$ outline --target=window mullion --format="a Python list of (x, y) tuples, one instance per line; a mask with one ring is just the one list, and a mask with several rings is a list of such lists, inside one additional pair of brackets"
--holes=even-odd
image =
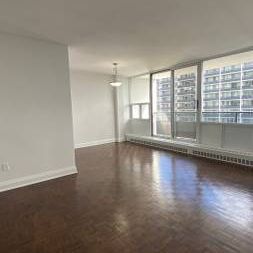
[(170, 103), (171, 111), (170, 119), (171, 121), (171, 138), (174, 139), (176, 135), (175, 134), (175, 75), (174, 77), (175, 72), (173, 69), (171, 72), (171, 85), (170, 89), (171, 93), (171, 105)]
[(197, 102), (196, 119), (196, 142), (199, 143), (200, 143), (200, 139), (201, 123), (202, 104), (202, 66), (203, 62), (200, 62), (197, 66), (197, 84), (196, 82)]

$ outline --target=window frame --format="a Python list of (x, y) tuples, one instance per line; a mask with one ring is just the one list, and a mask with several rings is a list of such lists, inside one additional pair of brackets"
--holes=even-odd
[[(181, 140), (195, 143), (199, 141), (200, 137), (200, 119), (201, 117), (200, 116), (201, 112), (199, 112), (200, 107), (199, 107), (201, 99), (201, 92), (199, 95), (199, 88), (201, 88), (202, 76), (201, 78), (202, 66), (200, 62), (194, 62), (196, 63), (185, 64), (181, 66), (177, 67), (174, 68), (172, 72), (173, 76), (172, 79), (173, 95), (172, 93), (173, 107), (172, 117), (173, 123), (173, 139), (177, 140)], [(195, 67), (194, 66), (196, 67), (196, 80), (197, 78), (196, 85), (196, 131), (196, 137), (197, 138), (193, 139), (182, 137), (180, 137), (176, 136), (175, 117), (176, 112), (175, 107), (175, 72), (178, 70), (191, 67)], [(199, 74), (200, 72), (200, 76)]]
[(174, 135), (174, 120), (173, 122), (171, 118), (171, 134), (167, 136), (163, 135), (158, 135), (154, 134), (154, 119), (153, 114), (154, 116), (153, 99), (153, 75), (165, 72), (170, 72), (171, 78), (171, 85), (170, 89), (171, 93), (171, 107), (170, 105), (171, 111), (170, 109), (171, 116), (174, 109), (174, 95), (173, 97), (174, 91), (174, 75), (173, 70), (169, 69), (164, 69), (166, 70), (155, 71), (157, 72), (150, 73), (150, 122), (151, 136), (152, 136), (165, 139), (172, 139)]
[[(165, 137), (161, 137), (162, 138), (166, 139), (183, 140), (187, 142), (196, 143), (199, 141), (200, 137), (200, 116), (201, 112), (199, 110), (201, 107), (201, 97), (202, 67), (202, 61), (194, 61), (194, 62), (179, 64), (167, 69), (165, 69), (150, 73), (150, 91), (151, 119), (151, 136), (158, 137), (160, 136), (154, 134), (153, 129), (153, 94), (152, 92), (153, 88), (152, 75), (162, 73), (170, 70), (171, 74), (171, 136)], [(196, 139), (182, 138), (181, 136), (180, 138), (176, 137), (175, 122), (175, 101), (174, 97), (175, 91), (175, 71), (181, 69), (191, 67), (196, 65), (197, 69), (197, 73), (196, 94), (196, 110), (197, 115), (196, 124)]]
[[(130, 106), (130, 119), (133, 120), (144, 120), (148, 121), (151, 120), (150, 107), (150, 103), (148, 102), (144, 102), (146, 103), (132, 103), (128, 106)], [(143, 118), (142, 113), (143, 115), (142, 110), (142, 106), (144, 105), (148, 105), (148, 110), (149, 110), (148, 112), (149, 118)], [(133, 118), (133, 106), (138, 106), (139, 108), (139, 118)]]
[(249, 123), (245, 123), (237, 122), (239, 123), (231, 122), (210, 122), (202, 121), (202, 90), (203, 68), (203, 62), (210, 60), (217, 59), (224, 57), (248, 52), (253, 51), (253, 47), (232, 51), (226, 53), (200, 59), (175, 65), (168, 68), (166, 68), (156, 71), (150, 72), (150, 119), (151, 128), (150, 126), (151, 132), (151, 136), (155, 136), (153, 130), (153, 110), (152, 77), (155, 74), (164, 72), (171, 71), (172, 86), (171, 89), (172, 93), (171, 106), (172, 113), (171, 124), (172, 131), (171, 133), (171, 137), (166, 137), (166, 139), (175, 139), (174, 120), (174, 99), (175, 75), (174, 71), (178, 69), (184, 68), (192, 66), (197, 65), (197, 87), (196, 85), (197, 93), (197, 110), (196, 133), (196, 140), (193, 141), (199, 143), (200, 137), (200, 128), (201, 124), (215, 124), (225, 126), (223, 125), (236, 126), (240, 126), (249, 127), (253, 126), (253, 124)]

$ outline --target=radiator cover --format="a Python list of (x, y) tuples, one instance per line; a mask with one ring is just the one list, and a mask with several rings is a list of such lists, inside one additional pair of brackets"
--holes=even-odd
[(220, 148), (211, 147), (199, 144), (193, 143), (184, 143), (179, 141), (175, 141), (147, 136), (143, 136), (128, 134), (125, 139), (130, 142), (158, 148), (172, 151), (191, 155), (215, 160), (225, 162), (242, 165), (244, 166), (253, 167), (253, 154), (249, 153), (243, 153), (236, 151), (227, 150)]

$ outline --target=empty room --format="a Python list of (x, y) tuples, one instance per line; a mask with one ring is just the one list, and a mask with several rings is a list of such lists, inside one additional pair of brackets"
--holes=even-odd
[(0, 253), (253, 253), (253, 38), (252, 21), (253, 0), (138, 0), (71, 0), (0, 0)]

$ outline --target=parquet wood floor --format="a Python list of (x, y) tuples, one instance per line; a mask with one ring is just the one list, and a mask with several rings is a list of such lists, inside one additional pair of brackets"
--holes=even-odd
[(76, 150), (76, 158), (79, 174), (65, 177), (26, 187), (6, 192), (0, 194), (0, 253), (6, 253), (118, 253), (211, 253), (233, 253), (238, 252), (253, 253), (253, 172), (226, 164), (221, 164), (203, 159), (157, 150), (128, 143), (110, 144)]

